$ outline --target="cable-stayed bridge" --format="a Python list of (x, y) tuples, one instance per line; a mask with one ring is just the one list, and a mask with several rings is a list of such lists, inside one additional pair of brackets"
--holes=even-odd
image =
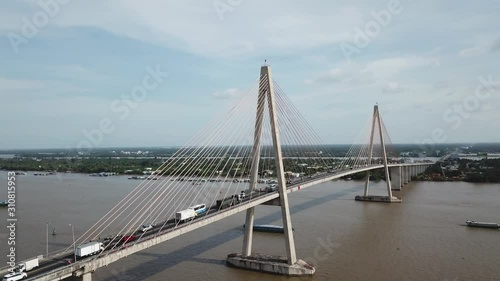
[[(74, 276), (80, 277), (84, 280), (91, 280), (92, 272), (130, 255), (240, 212), (246, 211), (245, 229), (241, 253), (228, 255), (228, 263), (237, 267), (287, 275), (313, 275), (314, 267), (297, 258), (288, 201), (288, 193), (300, 191), (321, 183), (360, 173), (365, 173), (365, 188), (362, 195), (356, 196), (356, 200), (393, 203), (402, 201), (392, 195), (392, 190), (399, 190), (416, 175), (424, 171), (431, 163), (399, 163), (377, 105), (361, 134), (347, 152), (339, 153), (326, 146), (288, 98), (277, 82), (273, 80), (270, 66), (264, 65), (256, 85), (226, 114), (214, 120), (187, 144), (166, 161), (153, 174), (150, 179), (141, 183), (71, 245), (66, 249), (43, 258), (38, 268), (28, 272), (28, 280), (59, 280)], [(255, 207), (262, 204), (280, 206), (283, 222), (286, 257), (271, 257), (252, 252), (252, 239)], [(387, 196), (373, 196), (369, 194), (369, 183), (375, 172), (386, 180)], [(102, 243), (102, 247), (90, 256), (80, 257), (76, 255), (75, 248), (90, 241)], [(60, 262), (69, 259), (75, 261), (67, 265)], [(143, 226), (150, 228), (144, 231)]]

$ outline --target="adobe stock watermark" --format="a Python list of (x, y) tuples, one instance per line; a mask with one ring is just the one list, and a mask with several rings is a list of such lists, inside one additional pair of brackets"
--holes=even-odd
[(8, 172), (7, 185), (8, 200), (7, 201), (8, 205), (7, 222), (7, 226), (8, 232), (7, 237), (7, 264), (11, 273), (15, 271), (17, 255), (16, 254), (16, 233), (17, 226), (16, 199), (16, 187), (17, 189), (16, 172)]
[(235, 8), (239, 6), (244, 1), (242, 0), (214, 0), (213, 3), (214, 10), (215, 10), (220, 20), (223, 21), (225, 18), (224, 14), (228, 12), (233, 12)]
[[(334, 254), (334, 250), (340, 247), (341, 245), (340, 243), (334, 242), (332, 238), (332, 234), (330, 234), (324, 239), (320, 237), (316, 238), (318, 244), (313, 250), (313, 256), (302, 259), (309, 264), (315, 266), (317, 271), (318, 263), (328, 260), (330, 256)], [(307, 280), (311, 280), (311, 276), (305, 276), (289, 277), (283, 276), (281, 280), (294, 281)]]
[(392, 0), (388, 2), (387, 7), (377, 12), (372, 10), (370, 13), (372, 19), (364, 24), (364, 28), (355, 27), (353, 31), (354, 34), (352, 40), (353, 44), (342, 42), (339, 46), (346, 60), (351, 61), (351, 57), (355, 54), (358, 54), (371, 43), (373, 39), (379, 35), (383, 28), (387, 27), (392, 22), (393, 16), (399, 15), (404, 10), (400, 0)]
[[(140, 103), (147, 99), (149, 93), (157, 89), (162, 84), (164, 80), (169, 74), (160, 70), (160, 64), (154, 69), (148, 65), (145, 69), (147, 73), (142, 79), (142, 83), (132, 88), (130, 93), (121, 95), (119, 99), (114, 100), (110, 105), (111, 112), (114, 113), (119, 121), (123, 121), (128, 118), (132, 110), (137, 109)], [(87, 129), (81, 130), (84, 137), (76, 146), (77, 152), (91, 151), (102, 143), (105, 135), (112, 134), (116, 128), (117, 121), (115, 121), (111, 118), (104, 118), (99, 121), (96, 128), (88, 130)]]
[(21, 18), (22, 25), (21, 26), (20, 34), (13, 32), (9, 32), (7, 36), (14, 52), (17, 54), (20, 52), (20, 46), (29, 42), (29, 40), (34, 38), (39, 32), (42, 29), (48, 24), (50, 20), (54, 18), (58, 15), (60, 11), (62, 6), (66, 5), (72, 0), (40, 0), (38, 2), (39, 8), (30, 18), (24, 17)]
[[(453, 131), (458, 130), (462, 125), (464, 121), (472, 116), (472, 113), (477, 111), (485, 101), (491, 97), (492, 95), (500, 90), (500, 80), (494, 81), (491, 74), (486, 78), (480, 75), (478, 78), (479, 82), (477, 85), (473, 94), (467, 96), (462, 102), (453, 104), (443, 112), (443, 121), (450, 126), (446, 126)], [(438, 127), (433, 129), (429, 137), (422, 140), (416, 140), (415, 142), (422, 150), (427, 148), (434, 149), (436, 144), (438, 144), (446, 142), (448, 138), (445, 128)]]

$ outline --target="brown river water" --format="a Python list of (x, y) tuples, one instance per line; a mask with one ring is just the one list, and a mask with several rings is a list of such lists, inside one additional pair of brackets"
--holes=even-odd
[[(463, 225), (467, 219), (500, 223), (500, 184), (484, 184), (429, 182), (413, 182), (394, 194), (404, 200), (402, 204), (355, 202), (352, 198), (363, 191), (363, 182), (351, 181), (333, 181), (289, 194), (297, 256), (316, 265), (316, 275), (308, 278), (291, 278), (247, 271), (226, 267), (225, 260), (227, 254), (242, 251), (244, 213), (240, 213), (171, 240), (145, 251), (132, 255), (94, 273), (93, 280), (116, 281), (143, 280), (251, 280), (368, 280), (372, 281), (401, 280), (500, 280), (500, 230), (470, 228)], [(75, 226), (75, 236), (81, 235), (139, 183), (121, 176), (104, 178), (75, 174), (39, 177), (29, 173), (25, 176), (18, 176), (17, 191), (17, 207), (18, 227), (16, 235), (18, 260), (46, 253), (46, 221), (50, 221), (49, 234), (55, 227), (57, 236), (49, 235), (49, 252), (67, 248), (72, 242), (70, 223)], [(254, 252), (281, 255), (285, 254), (283, 234), (254, 233)], [(259, 205), (256, 209), (257, 224), (281, 224), (280, 208)], [(7, 228), (0, 229), (0, 267), (7, 266)], [(7, 174), (0, 171), (0, 201), (7, 198)], [(385, 181), (371, 184), (374, 193), (384, 193)], [(6, 226), (7, 210), (0, 207), (0, 218)]]

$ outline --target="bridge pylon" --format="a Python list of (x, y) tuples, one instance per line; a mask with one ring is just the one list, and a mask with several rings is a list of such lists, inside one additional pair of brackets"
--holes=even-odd
[(354, 197), (356, 201), (368, 201), (377, 202), (398, 203), (402, 202), (402, 200), (392, 195), (391, 179), (390, 176), (387, 157), (387, 153), (385, 143), (382, 124), (379, 110), (378, 105), (375, 105), (373, 113), (370, 137), (368, 160), (367, 164), (372, 165), (373, 152), (375, 133), (375, 128), (378, 128), (378, 135), (379, 135), (383, 161), (383, 169), (384, 169), (387, 187), (387, 196), (383, 196), (369, 195), (370, 170), (366, 171), (366, 175), (364, 193), (363, 195)]
[(286, 184), (278, 123), (278, 117), (271, 67), (268, 65), (263, 65), (260, 72), (259, 91), (257, 102), (257, 110), (255, 126), (254, 141), (252, 152), (252, 162), (250, 178), (250, 190), (255, 190), (257, 186), (260, 157), (260, 152), (265, 106), (266, 100), (268, 107), (272, 139), (273, 142), (275, 163), (277, 175), (279, 198), (279, 204), (281, 209), (285, 240), (287, 258), (252, 253), (252, 246), (253, 230), (255, 214), (255, 207), (247, 209), (242, 254), (229, 254), (227, 260), (228, 264), (240, 268), (251, 270), (291, 276), (302, 276), (313, 275), (316, 269), (311, 265), (301, 260), (297, 260), (287, 192), (286, 191)]

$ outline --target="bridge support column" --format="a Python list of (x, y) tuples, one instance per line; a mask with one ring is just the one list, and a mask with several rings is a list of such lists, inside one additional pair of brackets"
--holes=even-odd
[(243, 249), (242, 254), (229, 254), (227, 260), (227, 264), (236, 267), (249, 270), (260, 271), (291, 276), (307, 276), (315, 274), (315, 268), (311, 265), (301, 260), (297, 260), (288, 199), (286, 189), (286, 184), (280, 138), (278, 126), (278, 120), (272, 76), (271, 68), (266, 65), (261, 67), (261, 71), (255, 130), (250, 183), (250, 188), (254, 190), (258, 179), (258, 173), (260, 154), (260, 141), (262, 133), (262, 125), (264, 117), (264, 104), (267, 99), (275, 157), (275, 163), (277, 172), (278, 188), (285, 239), (287, 258), (265, 255), (253, 254), (251, 253), (254, 216), (254, 208), (247, 210)]
[(386, 202), (390, 203), (395, 202), (401, 202), (401, 199), (392, 196), (391, 178), (389, 172), (385, 142), (383, 134), (382, 124), (378, 107), (379, 106), (375, 104), (373, 113), (370, 139), (368, 159), (368, 165), (371, 165), (373, 150), (373, 142), (375, 134), (375, 125), (377, 125), (379, 130), (380, 143), (382, 148), (382, 152), (384, 167), (385, 176), (387, 187), (387, 196), (372, 196), (368, 195), (369, 183), (370, 172), (367, 170), (365, 184), (364, 195), (355, 197), (356, 202), (357, 201)]
[(243, 256), (250, 256), (252, 251), (253, 230), (254, 221), (254, 217), (255, 207), (252, 207), (246, 211), (246, 219), (245, 224), (244, 237), (242, 253)]
[(92, 281), (92, 273), (86, 273), (82, 275), (81, 278), (82, 281)]
[(399, 191), (402, 189), (402, 177), (401, 173), (402, 171), (401, 166), (396, 166), (398, 167), (392, 167), (390, 168), (391, 180), (391, 184), (392, 190), (396, 190)]
[(409, 176), (408, 166), (403, 166), (402, 169), (403, 173), (401, 174), (403, 174), (402, 178), (403, 182), (403, 185), (405, 185), (409, 182), (408, 177), (409, 179), (408, 174)]

